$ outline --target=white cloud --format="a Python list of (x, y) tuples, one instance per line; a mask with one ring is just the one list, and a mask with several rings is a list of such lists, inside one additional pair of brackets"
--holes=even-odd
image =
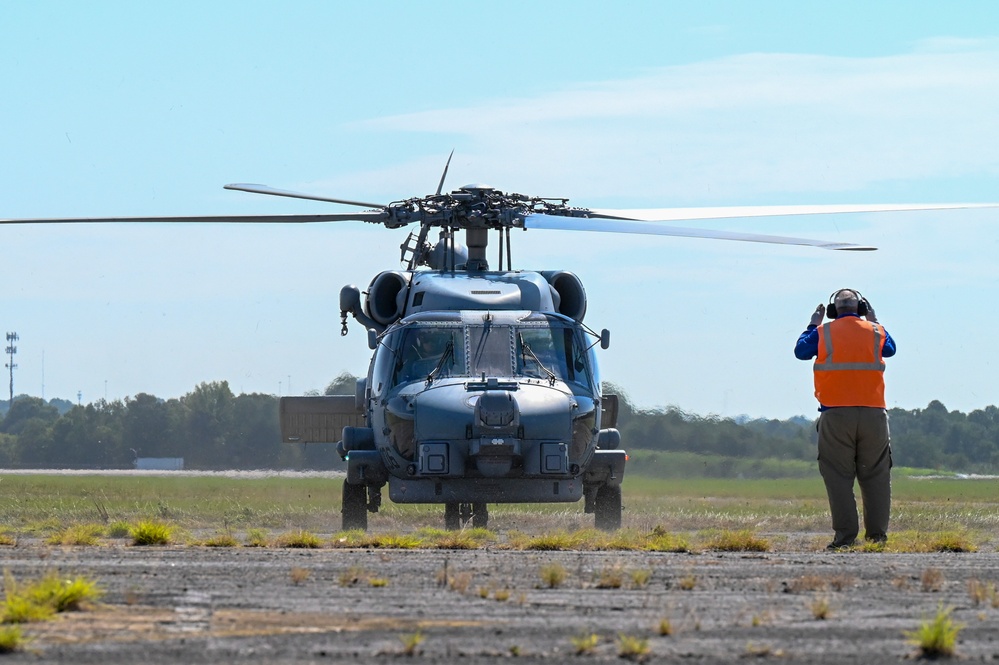
[[(593, 83), (535, 97), (498, 99), (476, 105), (381, 118), (358, 125), (368, 131), (425, 132), (453, 135), (466, 168), (508, 183), (557, 188), (574, 197), (632, 199), (710, 203), (775, 193), (838, 193), (875, 188), (889, 182), (984, 173), (999, 174), (999, 136), (993, 121), (999, 114), (999, 46), (994, 42), (926, 41), (913, 53), (875, 58), (853, 58), (787, 54), (750, 54), (661, 69), (638, 78)], [(944, 191), (927, 195), (947, 198)]]

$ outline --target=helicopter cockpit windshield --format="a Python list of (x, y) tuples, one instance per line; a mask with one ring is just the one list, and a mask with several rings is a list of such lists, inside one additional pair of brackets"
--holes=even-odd
[(576, 391), (590, 392), (598, 389), (593, 352), (580, 327), (553, 317), (537, 315), (512, 324), (492, 323), (466, 325), (417, 323), (411, 324), (391, 335), (387, 345), (394, 350), (394, 361), (388, 383), (392, 386), (416, 381), (433, 382), (446, 377), (503, 377), (542, 380), (553, 384), (560, 380)]
[(404, 330), (391, 381), (392, 385), (419, 380), (433, 380), (455, 374), (464, 374), (464, 346), (462, 342), (463, 335), (460, 327), (446, 328), (423, 326), (415, 326)]

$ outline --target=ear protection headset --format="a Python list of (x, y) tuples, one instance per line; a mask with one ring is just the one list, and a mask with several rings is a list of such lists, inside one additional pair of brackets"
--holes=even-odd
[(852, 292), (857, 296), (858, 302), (857, 314), (860, 316), (866, 316), (868, 309), (868, 305), (865, 297), (860, 292), (855, 289), (849, 288), (843, 288), (833, 292), (830, 296), (826, 309), (827, 318), (834, 319), (839, 315), (835, 302), (836, 297), (843, 291), (848, 290)]

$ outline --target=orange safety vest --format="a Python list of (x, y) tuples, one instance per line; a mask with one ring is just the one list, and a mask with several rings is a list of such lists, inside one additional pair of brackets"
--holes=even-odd
[(884, 376), (885, 364), (882, 354), (886, 336), (883, 326), (852, 316), (845, 316), (818, 327), (818, 353), (813, 367), (815, 395), (821, 405), (828, 407), (856, 406), (886, 408), (884, 393)]

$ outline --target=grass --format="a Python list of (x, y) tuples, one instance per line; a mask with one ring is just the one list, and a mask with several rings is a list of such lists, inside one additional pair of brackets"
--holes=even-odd
[(588, 655), (593, 653), (600, 642), (599, 636), (593, 633), (589, 633), (569, 638), (574, 648), (575, 655)]
[(303, 530), (295, 530), (282, 534), (276, 538), (275, 543), (278, 547), (287, 548), (316, 549), (322, 547), (322, 540), (315, 534), (309, 531)]
[(399, 639), (402, 644), (402, 654), (408, 656), (414, 656), (420, 653), (419, 646), (425, 641), (425, 637), (423, 633), (419, 631), (408, 634), (400, 635)]
[(918, 648), (920, 657), (929, 659), (953, 657), (956, 653), (956, 645), (958, 636), (963, 627), (962, 624), (955, 623), (951, 615), (953, 607), (944, 607), (941, 603), (936, 614), (933, 618), (924, 619), (918, 629), (904, 633), (910, 642)]
[[(829, 533), (828, 506), (823, 485), (816, 471), (812, 476), (774, 480), (689, 478), (656, 479), (629, 473), (624, 481), (625, 528), (609, 535), (592, 529), (593, 517), (582, 512), (583, 504), (500, 504), (490, 507), (490, 523), (499, 530), (442, 531), (442, 506), (384, 502), (380, 511), (369, 516), (370, 534), (335, 533), (331, 528), (339, 523), (339, 480), (320, 477), (266, 478), (14, 475), (2, 477), (6, 499), (0, 506), (0, 544), (12, 544), (20, 538), (41, 538), (57, 544), (88, 544), (87, 525), (106, 524), (101, 538), (123, 538), (125, 525), (157, 522), (202, 542), (222, 525), (244, 544), (255, 546), (275, 545), (265, 534), (305, 531), (320, 535), (323, 547), (474, 549), (494, 546), (540, 552), (591, 549), (686, 552), (717, 548), (751, 552), (766, 542), (770, 551), (802, 546), (798, 543), (785, 544), (785, 534), (814, 534), (815, 542), (803, 546), (819, 550)], [(862, 552), (966, 552), (999, 547), (999, 500), (991, 480), (917, 477), (896, 473), (893, 482), (892, 532), (884, 549), (859, 545), (855, 549)], [(719, 542), (713, 536), (726, 532), (750, 537)], [(939, 531), (940, 524), (949, 524), (950, 531)]]
[(58, 572), (53, 570), (38, 580), (26, 583), (18, 583), (9, 571), (4, 572), (4, 585), (5, 597), (0, 624), (21, 624), (47, 620), (57, 613), (83, 609), (88, 604), (96, 601), (103, 595), (103, 591), (95, 582), (84, 577), (64, 578)]
[(26, 642), (20, 627), (16, 625), (0, 625), (0, 654), (11, 653), (22, 649)]
[(45, 541), (51, 545), (74, 546), (93, 546), (98, 544), (101, 537), (105, 535), (106, 530), (103, 525), (87, 523), (83, 524), (72, 525), (60, 531), (52, 533)]
[(131, 527), (130, 532), (133, 545), (140, 546), (145, 546), (166, 545), (171, 543), (174, 531), (173, 527), (165, 523), (154, 520), (144, 520), (137, 523)]
[(823, 594), (815, 596), (809, 603), (809, 609), (813, 618), (817, 620), (825, 620), (831, 617), (832, 611), (831, 603), (829, 597)]
[(651, 651), (648, 641), (648, 639), (622, 633), (619, 633), (617, 640), (618, 657), (638, 662), (645, 660), (649, 655)]
[(540, 578), (544, 586), (548, 588), (558, 588), (568, 578), (568, 572), (564, 566), (557, 562), (543, 565), (539, 571)]
[(747, 529), (736, 531), (723, 531), (713, 534), (709, 537), (705, 547), (710, 550), (740, 552), (746, 551), (759, 552), (769, 551), (770, 547), (769, 541), (760, 537)]

